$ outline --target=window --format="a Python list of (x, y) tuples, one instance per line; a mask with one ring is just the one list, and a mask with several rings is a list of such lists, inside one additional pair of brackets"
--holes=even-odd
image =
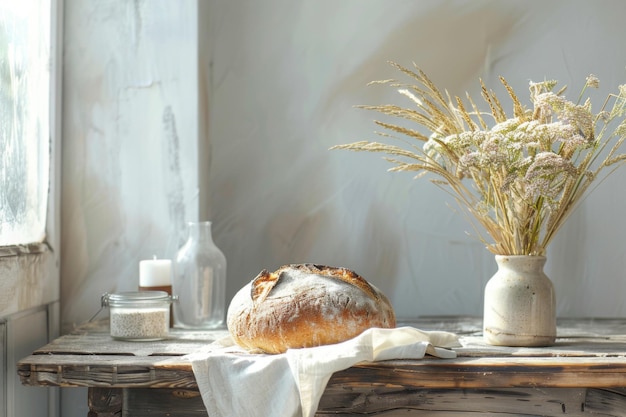
[(58, 415), (58, 390), (37, 390), (22, 386), (15, 370), (17, 360), (59, 333), (59, 326), (59, 207), (60, 89), (60, 21), (62, 0), (0, 0), (0, 373), (0, 417), (17, 416), (48, 417)]
[(2, 155), (0, 162), (0, 246), (23, 244), (44, 241), (45, 234), (50, 162), (50, 106), (51, 58), (51, 0), (0, 0), (0, 151)]
[(60, 95), (60, 21), (62, 2), (58, 0), (0, 0), (0, 318), (31, 308), (49, 304), (59, 298), (59, 201)]

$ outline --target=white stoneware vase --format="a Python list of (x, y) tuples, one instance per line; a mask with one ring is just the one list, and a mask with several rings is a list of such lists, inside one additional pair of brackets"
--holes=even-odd
[(556, 304), (554, 286), (543, 270), (546, 260), (545, 256), (511, 256), (495, 255), (498, 266), (498, 270), (485, 287), (484, 298), (483, 337), (488, 344), (503, 346), (548, 346), (554, 344), (556, 337)]

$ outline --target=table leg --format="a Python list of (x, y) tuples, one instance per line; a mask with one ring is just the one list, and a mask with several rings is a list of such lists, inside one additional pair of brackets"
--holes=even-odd
[(89, 387), (88, 390), (88, 404), (89, 408), (88, 417), (122, 417), (123, 399), (123, 389), (117, 389)]

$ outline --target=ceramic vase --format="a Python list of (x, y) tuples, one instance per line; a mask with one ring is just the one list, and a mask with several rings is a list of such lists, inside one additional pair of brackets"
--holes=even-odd
[(546, 260), (545, 256), (511, 256), (495, 255), (498, 270), (485, 287), (484, 298), (483, 337), (488, 344), (503, 346), (548, 346), (554, 344), (556, 337), (556, 304), (554, 286), (543, 270)]
[(219, 248), (215, 244), (212, 238), (211, 227), (211, 222), (188, 222), (188, 236), (187, 240), (178, 252), (173, 263), (172, 286), (172, 291), (179, 299), (173, 303), (174, 327), (193, 329), (211, 329), (223, 326), (225, 317), (226, 258)]

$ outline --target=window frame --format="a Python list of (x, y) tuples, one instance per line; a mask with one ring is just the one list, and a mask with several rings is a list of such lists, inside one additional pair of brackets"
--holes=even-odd
[(6, 417), (10, 415), (20, 415), (25, 398), (37, 401), (43, 398), (46, 402), (44, 414), (48, 417), (56, 417), (60, 415), (60, 389), (48, 389), (43, 392), (29, 392), (26, 398), (19, 376), (15, 371), (17, 362), (24, 353), (33, 349), (28, 328), (19, 325), (24, 320), (33, 320), (39, 325), (48, 330), (42, 339), (50, 341), (60, 334), (60, 288), (61, 218), (60, 214), (61, 200), (62, 68), (63, 24), (63, 0), (50, 0), (51, 37), (50, 42), (49, 141), (49, 173), (44, 241), (20, 245), (0, 247), (0, 383), (0, 417)]
[(25, 244), (0, 247), (0, 291), (4, 291), (7, 295), (4, 299), (0, 296), (0, 318), (4, 318), (21, 311), (60, 301), (60, 234), (61, 138), (62, 81), (62, 35), (63, 0), (50, 0), (51, 8), (50, 94), (49, 98), (50, 144), (50, 153), (49, 176), (46, 217), (45, 236), (44, 241)]

